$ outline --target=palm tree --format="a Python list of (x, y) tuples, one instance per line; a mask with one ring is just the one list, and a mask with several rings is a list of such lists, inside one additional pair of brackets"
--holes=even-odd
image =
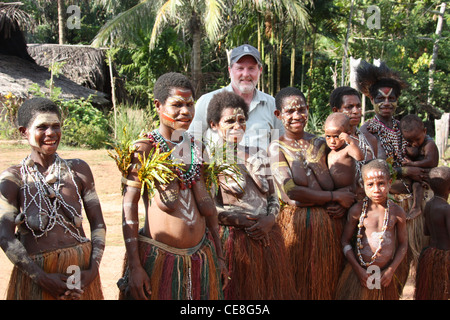
[(224, 8), (223, 0), (205, 0), (201, 1), (179, 0), (153, 1), (147, 0), (143, 0), (132, 8), (120, 14), (108, 22), (99, 32), (92, 43), (94, 46), (105, 45), (112, 43), (118, 39), (126, 39), (130, 26), (139, 21), (141, 23), (147, 23), (155, 17), (149, 45), (151, 50), (155, 48), (158, 38), (164, 27), (170, 24), (175, 25), (178, 30), (191, 36), (192, 44), (191, 72), (196, 91), (199, 92), (202, 84), (201, 53), (200, 46), (204, 33), (210, 41), (216, 40), (220, 35), (220, 27), (222, 20), (222, 15)]
[[(273, 95), (275, 88), (274, 84), (275, 79), (279, 90), (280, 83), (281, 67), (281, 60), (283, 48), (286, 38), (282, 36), (291, 29), (291, 37), (292, 41), (291, 46), (291, 79), (293, 79), (295, 71), (296, 38), (297, 36), (296, 31), (299, 29), (306, 30), (309, 25), (309, 15), (306, 6), (313, 4), (313, 0), (238, 0), (239, 5), (256, 11), (258, 17), (258, 21), (262, 20), (258, 27), (264, 29), (264, 31), (258, 30), (258, 49), (261, 53), (263, 60), (266, 60), (266, 54), (263, 34), (269, 41), (269, 48), (267, 55), (269, 59), (268, 70), (268, 83), (267, 88), (269, 93)], [(261, 82), (260, 86), (264, 87), (264, 77), (261, 77)], [(274, 69), (276, 64), (277, 70)]]
[[(64, 44), (66, 40), (65, 39), (65, 5), (64, 0), (57, 0), (57, 7), (58, 27), (58, 36), (59, 44)], [(52, 3), (55, 1), (53, 0), (38, 0), (38, 2)]]

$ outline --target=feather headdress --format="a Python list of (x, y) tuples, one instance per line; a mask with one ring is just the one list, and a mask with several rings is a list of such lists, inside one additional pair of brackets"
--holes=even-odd
[(401, 77), (399, 73), (387, 67), (386, 62), (381, 62), (379, 66), (373, 65), (363, 60), (360, 64), (356, 71), (356, 81), (358, 88), (358, 90), (368, 97), (370, 98), (374, 96), (374, 92), (379, 88), (385, 86), (394, 88), (394, 92), (396, 93), (397, 97), (401, 94), (401, 90), (407, 87), (408, 85)]

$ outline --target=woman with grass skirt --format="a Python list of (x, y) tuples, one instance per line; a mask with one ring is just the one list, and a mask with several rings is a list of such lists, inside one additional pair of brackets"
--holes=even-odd
[(286, 253), (280, 228), (276, 221), (279, 210), (279, 203), (271, 179), (267, 155), (264, 150), (251, 150), (239, 145), (245, 132), (248, 107), (242, 98), (231, 92), (224, 91), (215, 95), (209, 105), (207, 118), (211, 128), (222, 138), (222, 144), (210, 146), (211, 159), (215, 161), (225, 161), (230, 168), (223, 173), (219, 175), (218, 192), (215, 198), (219, 214), (219, 222), (221, 226), (221, 236), (230, 278), (229, 284), (225, 290), (225, 299), (241, 300), (282, 299), (296, 299), (296, 293), (293, 284)]

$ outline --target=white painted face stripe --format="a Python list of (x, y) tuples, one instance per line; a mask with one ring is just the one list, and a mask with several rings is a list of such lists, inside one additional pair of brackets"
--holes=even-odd
[(376, 171), (378, 170), (374, 170), (367, 172), (366, 176), (368, 177), (366, 178), (370, 178), (383, 177), (385, 176), (385, 172), (380, 170)]

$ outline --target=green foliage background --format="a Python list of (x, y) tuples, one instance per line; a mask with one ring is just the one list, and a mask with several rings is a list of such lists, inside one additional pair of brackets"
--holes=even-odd
[[(410, 87), (403, 92), (399, 102), (398, 117), (415, 112), (426, 122), (430, 133), (434, 133), (433, 122), (444, 112), (450, 112), (449, 99), (449, 64), (450, 46), (448, 25), (450, 8), (446, 9), (434, 75), (434, 90), (429, 92), (428, 79), (437, 22), (437, 12), (442, 1), (432, 0), (415, 1), (411, 0), (394, 1), (345, 0), (331, 1), (269, 0), (264, 2), (249, 0), (221, 0), (222, 8), (217, 39), (213, 41), (208, 40), (204, 31), (201, 45), (202, 85), (197, 97), (204, 93), (227, 85), (229, 80), (227, 66), (226, 50), (245, 42), (260, 48), (264, 58), (264, 75), (259, 87), (264, 91), (274, 95), (280, 88), (291, 85), (299, 87), (306, 95), (312, 111), (308, 130), (320, 133), (323, 121), (330, 112), (328, 103), (329, 95), (336, 86), (349, 84), (348, 60), (350, 56), (371, 62), (375, 59), (386, 61), (389, 66), (403, 74)], [(192, 31), (188, 22), (194, 9), (200, 15), (205, 13), (202, 1), (191, 2), (179, 1), (183, 5), (178, 12), (178, 23), (166, 23), (153, 51), (149, 49), (151, 34), (157, 11), (165, 1), (118, 0), (70, 1), (64, 0), (65, 5), (73, 4), (78, 5), (81, 11), (81, 29), (67, 30), (66, 39), (67, 44), (91, 44), (94, 38), (111, 19), (133, 8), (139, 8), (136, 14), (127, 17), (126, 23), (118, 25), (124, 40), (109, 43), (117, 52), (114, 57), (114, 65), (123, 79), (128, 93), (128, 103), (120, 107), (142, 110), (149, 116), (135, 127), (152, 126), (155, 118), (152, 102), (153, 84), (161, 74), (171, 71), (181, 72), (192, 78)], [(33, 18), (34, 28), (25, 29), (28, 43), (56, 43), (58, 39), (57, 1), (23, 0), (23, 9)], [(84, 101), (68, 103), (67, 110), (72, 113), (68, 118), (68, 124), (79, 127), (79, 135), (68, 139), (67, 143), (74, 143), (89, 131), (94, 140), (107, 139), (113, 135), (111, 125), (112, 114), (94, 112)], [(289, 14), (293, 4), (302, 4), (307, 11), (306, 24), (293, 20)], [(370, 28), (370, 22), (374, 16), (370, 9), (373, 5), (379, 9), (380, 28)], [(349, 32), (346, 72), (343, 79), (341, 73), (347, 32)], [(366, 99), (367, 119), (372, 115), (370, 102)], [(88, 142), (93, 147), (99, 147), (102, 143)], [(291, 58), (295, 58), (295, 69), (291, 69)], [(348, 26), (353, 2), (353, 9), (349, 30)], [(289, 82), (292, 74), (294, 83)], [(431, 102), (426, 103), (430, 94)]]

